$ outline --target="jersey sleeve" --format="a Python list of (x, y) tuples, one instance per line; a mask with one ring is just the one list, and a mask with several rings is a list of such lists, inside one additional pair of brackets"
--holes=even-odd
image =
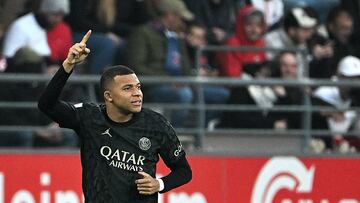
[(78, 105), (74, 105), (64, 101), (59, 101), (59, 97), (64, 86), (71, 73), (66, 73), (64, 69), (61, 67), (54, 76), (49, 83), (40, 98), (38, 104), (38, 108), (49, 117), (56, 122), (62, 127), (73, 129), (77, 131), (80, 127), (79, 110), (77, 110), (83, 106), (79, 104)]
[(186, 158), (184, 149), (177, 136), (175, 131), (168, 121), (165, 127), (165, 134), (163, 140), (162, 146), (160, 150), (160, 155), (167, 166), (171, 171), (169, 174), (161, 178), (164, 184), (164, 189), (159, 193), (164, 193), (187, 183), (192, 179), (192, 173), (191, 168)]
[(164, 134), (162, 140), (160, 151), (160, 155), (166, 165), (169, 166), (175, 163), (183, 157), (185, 157), (185, 152), (181, 143), (178, 138), (174, 129), (168, 121), (166, 121), (165, 124), (165, 129)]

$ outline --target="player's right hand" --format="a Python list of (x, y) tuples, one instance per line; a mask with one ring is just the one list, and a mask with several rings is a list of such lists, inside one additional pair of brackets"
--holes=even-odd
[(81, 42), (74, 44), (69, 50), (67, 57), (63, 63), (63, 66), (67, 72), (70, 72), (74, 65), (79, 63), (85, 60), (85, 58), (89, 55), (90, 51), (91, 50), (86, 47), (86, 44), (91, 34), (91, 30), (89, 30), (84, 36), (81, 41)]
[(143, 177), (141, 178), (136, 180), (135, 183), (136, 183), (139, 194), (146, 195), (151, 195), (157, 192), (159, 192), (160, 188), (160, 184), (159, 184), (158, 180), (157, 180), (147, 173), (145, 172), (139, 172), (137, 173)]

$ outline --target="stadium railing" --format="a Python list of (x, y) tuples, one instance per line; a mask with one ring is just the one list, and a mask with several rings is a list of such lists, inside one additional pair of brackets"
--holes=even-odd
[[(259, 85), (273, 86), (278, 85), (297, 87), (305, 89), (318, 86), (339, 86), (360, 87), (360, 83), (356, 81), (315, 80), (307, 78), (308, 67), (304, 67), (304, 70), (299, 70), (297, 80), (271, 79), (267, 79), (241, 80), (237, 78), (213, 77), (204, 77), (200, 76), (188, 77), (171, 77), (141, 76), (139, 77), (144, 86), (154, 84), (187, 84), (194, 87), (195, 91), (196, 99), (193, 104), (185, 105), (177, 103), (172, 104), (164, 103), (145, 103), (144, 106), (150, 108), (167, 110), (182, 109), (187, 109), (196, 111), (196, 123), (193, 127), (176, 129), (180, 135), (187, 135), (182, 137), (183, 141), (193, 143), (196, 148), (201, 149), (204, 145), (204, 138), (208, 135), (249, 135), (254, 136), (258, 135), (293, 136), (297, 136), (302, 140), (299, 148), (301, 153), (308, 151), (308, 145), (313, 135), (331, 134), (325, 130), (313, 130), (311, 127), (311, 115), (313, 111), (330, 111), (335, 109), (330, 107), (316, 106), (311, 104), (309, 91), (303, 91), (303, 105), (278, 105), (273, 107), (268, 111), (297, 112), (303, 112), (302, 123), (303, 128), (299, 130), (249, 129), (208, 129), (205, 125), (205, 114), (206, 110), (228, 111), (232, 111), (236, 110), (241, 111), (263, 111), (255, 105), (231, 105), (225, 104), (219, 105), (211, 104), (205, 104), (204, 97), (202, 89), (204, 85), (238, 86)], [(52, 77), (39, 74), (5, 74), (0, 74), (0, 83), (39, 82), (47, 83)], [(86, 86), (91, 100), (96, 102), (96, 86), (99, 82), (100, 76), (88, 75), (73, 75), (68, 82), (71, 84), (81, 84)], [(211, 46), (207, 46), (197, 50), (197, 58), (205, 51), (282, 51), (285, 49), (243, 47)], [(0, 98), (0, 112), (2, 108), (37, 108), (37, 102), (30, 102), (4, 101)], [(46, 128), (41, 126), (6, 126), (0, 124), (0, 132), (23, 131), (33, 131)], [(299, 52), (305, 57), (306, 51), (295, 49), (286, 49), (286, 50)], [(359, 135), (360, 133), (353, 131), (345, 135)], [(360, 111), (360, 108), (350, 108), (350, 110)], [(196, 63), (197, 68), (200, 67), (198, 59)]]

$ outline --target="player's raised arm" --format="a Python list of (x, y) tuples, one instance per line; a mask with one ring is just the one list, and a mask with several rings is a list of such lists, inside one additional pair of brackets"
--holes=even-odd
[(69, 50), (67, 58), (63, 61), (63, 67), (59, 68), (59, 69), (49, 83), (40, 98), (38, 104), (38, 108), (49, 117), (56, 122), (62, 127), (77, 129), (79, 123), (76, 116), (75, 107), (70, 103), (58, 100), (62, 90), (66, 83), (75, 64), (82, 62), (86, 58), (91, 51), (86, 47), (86, 43), (91, 35), (91, 31), (88, 31), (83, 38), (81, 42), (73, 45)]
[(91, 30), (89, 30), (83, 37), (81, 41), (81, 42), (75, 44), (70, 48), (66, 59), (64, 60), (63, 65), (64, 68), (67, 73), (70, 73), (74, 66), (74, 65), (79, 63), (85, 60), (85, 58), (89, 55), (90, 51), (91, 50), (86, 47), (86, 44), (91, 34)]

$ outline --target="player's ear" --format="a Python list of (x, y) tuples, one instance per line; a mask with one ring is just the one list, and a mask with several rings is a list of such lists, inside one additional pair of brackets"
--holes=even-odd
[(104, 95), (104, 100), (107, 101), (111, 102), (113, 100), (111, 94), (107, 89), (105, 92), (104, 90), (104, 94), (103, 97)]

